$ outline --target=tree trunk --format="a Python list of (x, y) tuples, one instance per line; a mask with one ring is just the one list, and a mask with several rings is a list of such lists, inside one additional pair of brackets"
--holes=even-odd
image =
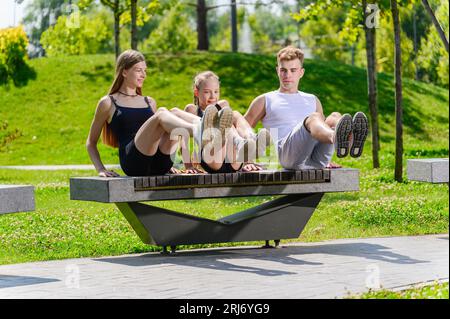
[(380, 146), (379, 139), (378, 117), (377, 94), (377, 79), (376, 56), (376, 28), (368, 28), (366, 24), (367, 18), (367, 1), (363, 0), (364, 20), (364, 26), (366, 41), (367, 70), (368, 96), (372, 133), (372, 148), (373, 168), (380, 168), (379, 155)]
[(413, 44), (414, 54), (415, 74), (415, 80), (418, 81), (419, 79), (419, 71), (418, 56), (419, 46), (417, 38), (417, 23), (416, 8), (414, 8), (413, 15)]
[(443, 43), (446, 49), (447, 53), (449, 53), (449, 43), (444, 32), (435, 15), (427, 0), (422, 0), (422, 3), (426, 10), (430, 16), (435, 27), (440, 36)]
[(403, 173), (403, 125), (402, 120), (403, 116), (402, 99), (402, 77), (401, 46), (400, 29), (399, 14), (397, 6), (397, 0), (391, 0), (391, 8), (393, 20), (394, 27), (395, 43), (395, 98), (396, 120), (396, 141), (395, 164), (395, 180), (399, 182), (403, 181), (402, 175)]
[(115, 0), (114, 3), (114, 8), (112, 8), (114, 13), (114, 32), (115, 48), (115, 52), (116, 60), (120, 54), (120, 11), (120, 7), (119, 0)]
[(137, 0), (131, 0), (131, 47), (133, 50), (137, 50), (138, 38), (136, 21), (137, 17)]
[(207, 8), (205, 2), (205, 0), (197, 0), (197, 26), (198, 40), (198, 44), (197, 49), (206, 51), (209, 50), (208, 30), (207, 29)]
[(232, 48), (232, 52), (237, 52), (238, 50), (238, 40), (237, 21), (237, 11), (236, 0), (231, 0), (231, 23), (232, 39), (231, 44)]

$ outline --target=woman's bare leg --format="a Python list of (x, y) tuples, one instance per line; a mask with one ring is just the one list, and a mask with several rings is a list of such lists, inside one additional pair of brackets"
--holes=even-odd
[[(181, 119), (173, 114), (165, 108), (159, 108), (155, 114), (141, 126), (135, 137), (135, 143), (138, 150), (144, 155), (151, 156), (156, 153), (161, 142), (163, 135), (167, 134), (163, 140), (165, 151), (169, 151), (173, 147), (171, 142), (167, 142), (167, 136), (173, 135), (174, 132), (179, 132), (178, 135), (185, 134), (192, 136), (196, 124), (190, 123)], [(173, 140), (173, 144), (178, 143), (178, 138)]]
[(201, 118), (198, 116), (188, 112), (182, 110), (177, 108), (173, 108), (169, 111), (171, 112), (178, 117), (188, 122), (193, 123), (197, 123), (198, 120), (199, 122)]

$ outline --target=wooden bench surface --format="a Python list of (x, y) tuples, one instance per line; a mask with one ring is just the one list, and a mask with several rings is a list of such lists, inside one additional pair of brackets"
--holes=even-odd
[(355, 169), (325, 169), (321, 170), (305, 170), (291, 171), (285, 170), (250, 172), (241, 172), (226, 174), (185, 174), (139, 177), (124, 177), (112, 178), (90, 177), (75, 177), (70, 179), (70, 192), (72, 200), (84, 200), (110, 203), (188, 199), (272, 195), (355, 191), (359, 191), (359, 171)]
[(219, 185), (223, 186), (266, 185), (274, 185), (294, 183), (330, 182), (330, 170), (312, 169), (311, 170), (291, 171), (283, 171), (275, 170), (269, 171), (247, 172), (207, 174), (182, 174), (157, 176), (139, 177), (134, 179), (135, 186), (135, 190), (145, 190), (172, 189), (199, 187), (216, 187)]

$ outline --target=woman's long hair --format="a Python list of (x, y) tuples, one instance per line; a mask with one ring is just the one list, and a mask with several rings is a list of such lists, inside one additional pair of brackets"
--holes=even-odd
[[(124, 70), (128, 70), (137, 63), (145, 61), (145, 58), (142, 53), (134, 50), (126, 50), (118, 57), (116, 65), (115, 76), (113, 83), (109, 91), (109, 95), (113, 94), (119, 91), (123, 83), (124, 79), (122, 74)], [(110, 125), (106, 122), (103, 128), (102, 133), (102, 139), (103, 143), (109, 146), (117, 148), (119, 146), (118, 139), (111, 129)], [(142, 95), (142, 88), (138, 87), (135, 94)]]

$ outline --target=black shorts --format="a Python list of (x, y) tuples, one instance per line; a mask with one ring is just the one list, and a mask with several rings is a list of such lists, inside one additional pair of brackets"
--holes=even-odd
[(152, 156), (148, 156), (143, 154), (137, 149), (133, 139), (131, 142), (127, 144), (125, 148), (119, 150), (120, 164), (122, 169), (127, 176), (140, 176), (163, 175), (169, 172), (173, 165), (173, 163), (170, 155), (163, 154), (159, 148), (156, 153)]
[(216, 173), (234, 173), (241, 169), (243, 165), (243, 162), (240, 166), (238, 170), (234, 169), (230, 162), (227, 162), (225, 159), (220, 169), (218, 170), (214, 170), (211, 168), (209, 166), (206, 162), (203, 161), (203, 157), (200, 164), (201, 166), (206, 172), (211, 174)]

